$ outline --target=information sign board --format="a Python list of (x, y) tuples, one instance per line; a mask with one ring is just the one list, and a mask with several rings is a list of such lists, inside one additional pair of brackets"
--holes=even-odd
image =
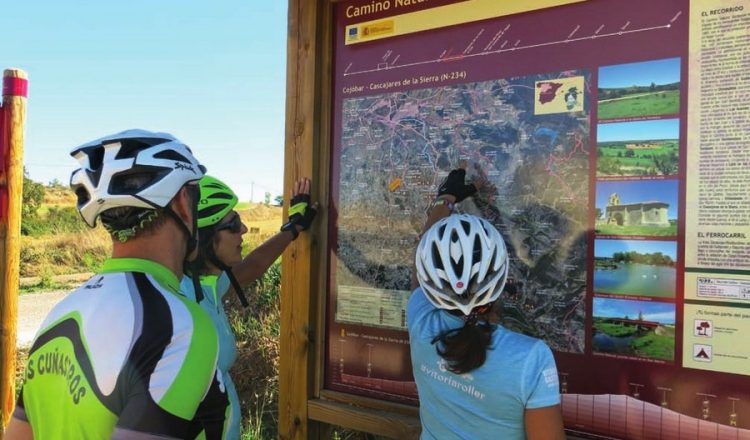
[(682, 435), (750, 436), (750, 294), (750, 77), (747, 73), (750, 54), (750, 1), (628, 0), (501, 2), (492, 0), (426, 1), (346, 1), (334, 5), (329, 252), (324, 388), (400, 403), (418, 404), (409, 353), (405, 306), (408, 299), (413, 249), (436, 187), (451, 169), (462, 165), (479, 185), (479, 194), (462, 208), (491, 220), (503, 234), (511, 254), (510, 282), (502, 301), (501, 320), (506, 327), (544, 339), (556, 353), (566, 427), (592, 433), (639, 438), (677, 438)]

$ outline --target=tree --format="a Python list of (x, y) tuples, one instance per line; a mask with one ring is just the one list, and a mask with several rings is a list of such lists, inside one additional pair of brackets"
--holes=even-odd
[(28, 172), (24, 166), (22, 197), (22, 221), (26, 218), (37, 218), (37, 212), (44, 199), (45, 193), (45, 189), (43, 184), (35, 182), (28, 177)]
[(278, 206), (283, 206), (284, 200), (284, 199), (282, 195), (277, 195), (274, 199), (275, 205)]
[(653, 161), (656, 168), (660, 174), (665, 175), (669, 175), (676, 174), (678, 166), (678, 159), (676, 153), (672, 152), (672, 153), (658, 157), (654, 157)]
[(272, 197), (271, 193), (266, 191), (264, 194), (264, 205), (269, 206), (271, 202), (271, 197)]
[(56, 189), (66, 189), (69, 187), (68, 186), (62, 183), (59, 179), (55, 178), (53, 180), (49, 182), (48, 187)]

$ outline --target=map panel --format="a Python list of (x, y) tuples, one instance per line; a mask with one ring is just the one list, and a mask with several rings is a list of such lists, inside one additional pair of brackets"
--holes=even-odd
[[(461, 210), (481, 215), (492, 222), (504, 236), (511, 256), (511, 268), (501, 314), (506, 327), (545, 339), (554, 350), (575, 353), (584, 352), (587, 239), (589, 200), (589, 108), (590, 72), (577, 70), (358, 97), (343, 101), (340, 166), (338, 234), (335, 280), (337, 295), (335, 320), (404, 330), (397, 307), (404, 307), (408, 296), (413, 253), (426, 211), (435, 194), (435, 189), (451, 169), (462, 166), (479, 188), (478, 195), (462, 204)], [(362, 294), (382, 296), (363, 301)], [(367, 315), (377, 322), (366, 322)], [(381, 304), (380, 311), (371, 310)]]

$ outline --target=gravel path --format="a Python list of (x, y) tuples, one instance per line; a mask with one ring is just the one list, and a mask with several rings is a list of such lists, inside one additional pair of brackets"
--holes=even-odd
[(37, 331), (45, 318), (53, 306), (66, 296), (71, 290), (62, 290), (39, 293), (20, 295), (18, 305), (18, 318), (16, 343), (17, 347), (26, 347), (30, 346)]

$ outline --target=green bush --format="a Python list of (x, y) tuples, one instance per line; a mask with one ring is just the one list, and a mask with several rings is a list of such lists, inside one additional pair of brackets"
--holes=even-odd
[(255, 287), (257, 298), (257, 305), (264, 311), (268, 310), (270, 306), (275, 305), (280, 294), (281, 276), (281, 260), (277, 259), (256, 283), (254, 287)]
[(22, 193), (22, 221), (28, 218), (36, 217), (39, 208), (43, 202), (45, 194), (45, 187), (41, 183), (35, 182), (28, 177), (28, 172), (24, 166), (24, 171)]
[(27, 216), (22, 219), (21, 231), (23, 235), (34, 236), (36, 237), (51, 234), (58, 234), (68, 232), (79, 232), (87, 227), (74, 207), (67, 206), (61, 207), (51, 205), (45, 215), (38, 215), (36, 214)]

